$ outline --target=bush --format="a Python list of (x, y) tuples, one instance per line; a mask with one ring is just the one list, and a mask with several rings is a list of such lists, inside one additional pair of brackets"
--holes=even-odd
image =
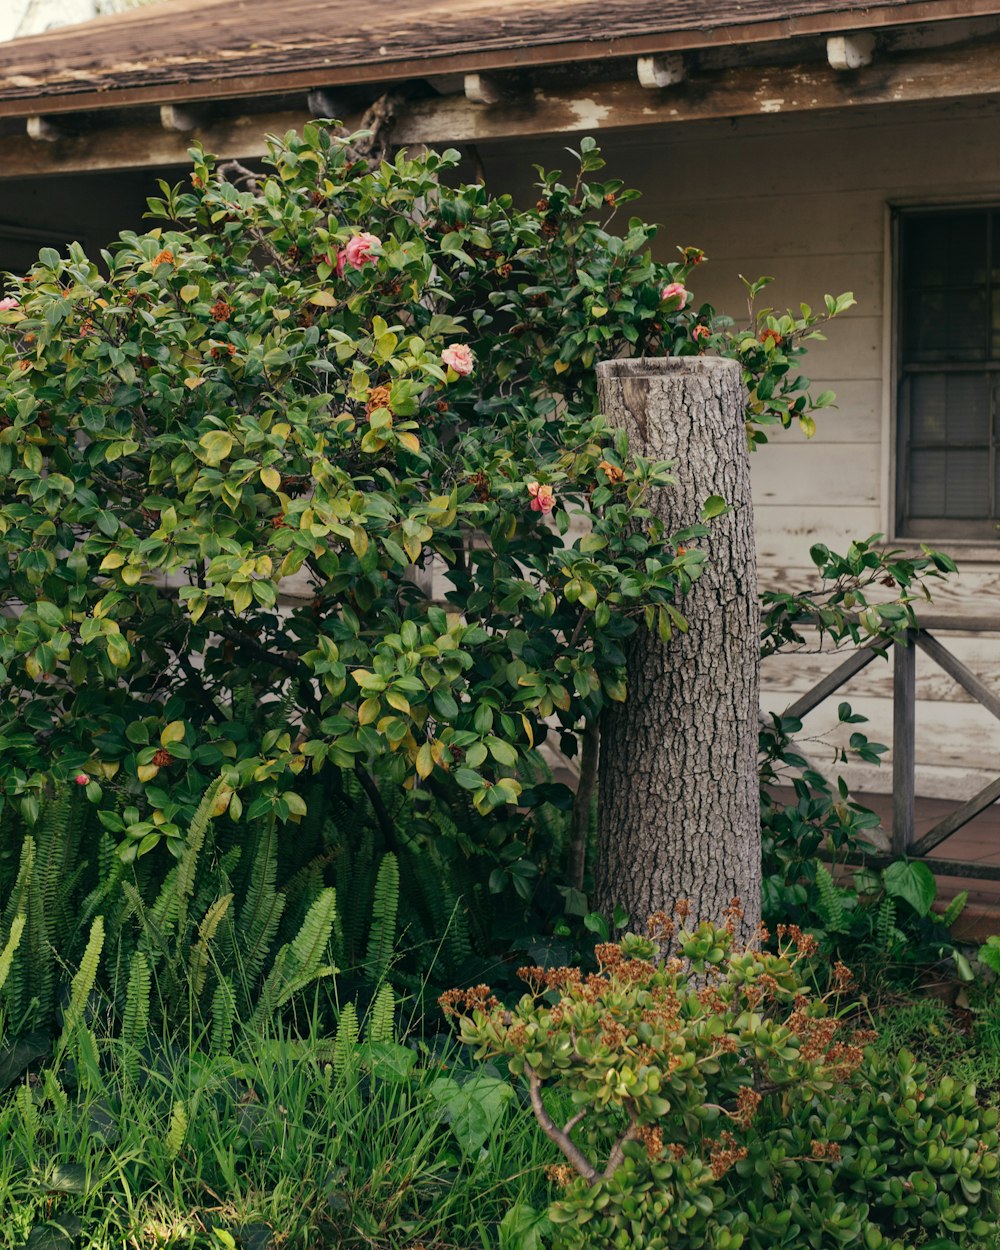
[(979, 1107), (973, 1090), (945, 1077), (934, 1086), (908, 1053), (888, 1063), (835, 1010), (850, 977), (843, 965), (834, 971), (835, 989), (822, 996), (810, 994), (802, 980), (816, 942), (795, 928), (779, 930), (776, 953), (738, 948), (730, 929), (704, 924), (677, 932), (674, 922), (661, 914), (650, 921), (650, 938), (632, 935), (597, 947), (598, 971), (585, 975), (578, 967), (522, 969), (530, 990), (509, 1010), (483, 987), (446, 994), (443, 1007), (458, 1016), (461, 1038), (482, 1059), (505, 1057), (511, 1073), (525, 1082), (540, 1129), (566, 1156), (550, 1173), (562, 1191), (548, 1209), (559, 1247), (726, 1248), (849, 1245), (911, 1247), (932, 1236), (981, 1239), (998, 1231), (997, 1113)]
[[(823, 315), (761, 316), (749, 330), (729, 333), (682, 285), (703, 255), (692, 248), (666, 266), (649, 257), (654, 228), (634, 217), (619, 238), (602, 221), (635, 196), (615, 181), (586, 182), (603, 164), (591, 141), (582, 144), (574, 179), (544, 174), (537, 206), (524, 211), (479, 185), (449, 186), (459, 154), (430, 154), (369, 169), (332, 130), (316, 123), (272, 143), (268, 174), (243, 191), (218, 176), (213, 160), (196, 149), (189, 185), (163, 188), (150, 210), (167, 225), (123, 236), (98, 266), (74, 244), (65, 258), (48, 248), (16, 288), (20, 306), (0, 313), (0, 605), (18, 610), (0, 614), (0, 785), (32, 824), (46, 785), (80, 783), (96, 803), (109, 785), (135, 818), (112, 826), (126, 855), (146, 854), (160, 843), (180, 854), (183, 822), (221, 768), (233, 818), (273, 811), (282, 822), (302, 818), (301, 773), (354, 770), (391, 839), (392, 830), (370, 773), (397, 790), (465, 788), (483, 815), (520, 800), (522, 762), (553, 720), (569, 745), (607, 700), (625, 697), (622, 641), (643, 619), (667, 637), (684, 623), (676, 604), (702, 565), (697, 535), (664, 535), (645, 507), (650, 489), (667, 481), (667, 466), (636, 460), (596, 413), (595, 359), (626, 353), (695, 354), (714, 346), (745, 361), (750, 431), (775, 423), (805, 425), (833, 396), (808, 397), (808, 383), (793, 367), (819, 322), (853, 302), (830, 297)], [(414, 583), (414, 569), (436, 574), (434, 601)], [(305, 585), (305, 600), (282, 600), (291, 576)]]

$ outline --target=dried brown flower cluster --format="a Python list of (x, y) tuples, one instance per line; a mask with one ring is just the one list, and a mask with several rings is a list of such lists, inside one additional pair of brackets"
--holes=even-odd
[(217, 322), (225, 322), (230, 319), (234, 311), (232, 306), (224, 299), (220, 297), (210, 308), (210, 314), (213, 320)]
[(501, 1004), (488, 985), (481, 984), (464, 990), (456, 989), (446, 990), (439, 998), (439, 1003), (445, 1015), (458, 1015), (467, 1012), (479, 1011), (486, 1012), (499, 1008)]
[(369, 417), (376, 410), (382, 408), (392, 411), (390, 404), (390, 387), (383, 385), (379, 385), (370, 389), (366, 406), (366, 413)]
[(737, 1112), (735, 1118), (737, 1123), (744, 1129), (749, 1128), (762, 1101), (762, 1095), (756, 1090), (749, 1086), (742, 1086), (737, 1095)]
[(566, 1164), (550, 1164), (545, 1169), (545, 1174), (547, 1179), (563, 1188), (568, 1188), (573, 1182), (577, 1175), (573, 1168)]
[(709, 1156), (709, 1164), (713, 1177), (717, 1180), (722, 1178), (735, 1164), (748, 1156), (748, 1147), (738, 1145), (734, 1136), (726, 1130), (721, 1135), (719, 1142), (712, 1149)]
[(676, 923), (665, 911), (659, 910), (652, 914), (647, 922), (647, 934), (655, 941), (667, 943), (672, 939), (676, 931)]
[(818, 949), (817, 939), (812, 934), (804, 934), (798, 925), (788, 925), (778, 924), (777, 929), (779, 943), (786, 943), (805, 957), (809, 957), (815, 955)]
[(661, 1129), (655, 1126), (643, 1125), (636, 1130), (637, 1139), (642, 1142), (650, 1159), (655, 1160), (662, 1156), (664, 1148)]

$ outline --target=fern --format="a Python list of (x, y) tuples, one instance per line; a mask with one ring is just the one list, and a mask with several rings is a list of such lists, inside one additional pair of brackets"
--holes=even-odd
[(372, 920), (365, 963), (366, 973), (373, 983), (378, 984), (383, 979), (393, 955), (396, 935), (396, 922), (399, 903), (399, 867), (397, 858), (392, 852), (383, 856), (376, 879), (372, 907)]
[(212, 1022), (210, 1045), (211, 1055), (216, 1058), (229, 1052), (231, 1046), (236, 1010), (236, 999), (232, 984), (227, 978), (221, 977), (217, 985), (213, 997), (211, 1006)]
[(391, 985), (383, 984), (372, 1002), (367, 1022), (366, 1037), (370, 1043), (388, 1043), (393, 1041), (395, 1037), (395, 995)]
[(233, 900), (233, 893), (228, 893), (215, 901), (206, 912), (199, 927), (198, 940), (191, 953), (189, 973), (189, 984), (191, 993), (196, 1001), (204, 991), (210, 952), (210, 947), (219, 927), (227, 913)]
[(85, 951), (77, 972), (72, 980), (69, 1002), (65, 1011), (63, 1029), (57, 1050), (63, 1052), (69, 1040), (82, 1021), (96, 982), (104, 940), (103, 917), (98, 916), (93, 922)]
[(221, 775), (206, 790), (190, 822), (178, 868), (176, 888), (177, 900), (177, 923), (178, 941), (183, 942), (185, 938), (188, 905), (194, 889), (198, 861), (212, 817), (212, 809), (222, 781)]
[(350, 1068), (357, 1046), (360, 1032), (357, 1011), (353, 1003), (348, 1003), (342, 1011), (336, 1033), (333, 1052), (333, 1064), (336, 1075), (342, 1078)]
[(6, 943), (0, 954), (0, 992), (4, 988), (12, 967), (13, 959), (19, 945), (24, 929), (26, 921), (24, 914), (20, 913), (13, 918)]
[(822, 863), (816, 865), (816, 882), (818, 895), (817, 908), (827, 930), (834, 933), (845, 933), (848, 927), (845, 908), (833, 878)]
[(121, 1031), (121, 1040), (130, 1046), (140, 1047), (146, 1043), (150, 1011), (151, 977), (149, 965), (144, 952), (136, 951), (132, 957)]
[(262, 987), (253, 1016), (253, 1023), (257, 1027), (266, 1022), (297, 993), (317, 979), (335, 973), (335, 967), (322, 965), (330, 943), (336, 910), (336, 892), (331, 888), (326, 888), (309, 910), (299, 932), (291, 943), (284, 946), (278, 951), (272, 968)]
[[(20, 942), (26, 922), (23, 914), (18, 914), (13, 919), (6, 944), (0, 954), (0, 991), (1, 993), (10, 974), (14, 957)], [(4, 1014), (0, 1010), (0, 1045), (3, 1041), (5, 1032)]]
[(252, 990), (262, 975), (285, 904), (284, 896), (275, 891), (277, 871), (276, 833), (272, 819), (267, 822), (264, 836), (258, 839), (256, 851), (252, 861), (250, 884), (243, 907), (239, 910), (234, 935), (248, 1003)]
[(963, 890), (953, 898), (946, 909), (941, 916), (941, 922), (946, 928), (950, 929), (954, 924), (964, 909), (968, 900), (969, 895), (968, 890)]
[(875, 935), (878, 948), (881, 952), (888, 954), (894, 949), (896, 942), (896, 907), (895, 900), (887, 895), (881, 902), (876, 918)]
[(183, 1102), (178, 1101), (173, 1104), (169, 1126), (165, 1139), (165, 1148), (169, 1159), (174, 1162), (178, 1157), (183, 1146), (188, 1129), (189, 1121), (187, 1109)]

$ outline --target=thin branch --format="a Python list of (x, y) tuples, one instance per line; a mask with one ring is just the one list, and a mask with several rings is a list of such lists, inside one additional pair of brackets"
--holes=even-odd
[(585, 722), (582, 738), (579, 779), (571, 816), (570, 853), (568, 871), (569, 883), (575, 889), (583, 891), (586, 862), (586, 854), (594, 797), (597, 789), (599, 754), (599, 728), (596, 719)]
[(638, 1126), (636, 1116), (633, 1107), (629, 1105), (628, 1110), (630, 1122), (629, 1128), (615, 1144), (609, 1156), (607, 1164), (604, 1170), (602, 1179), (609, 1180), (621, 1165), (624, 1159), (624, 1148), (627, 1143), (638, 1138)]
[(188, 655), (185, 651), (175, 648), (174, 653), (180, 667), (188, 679), (195, 696), (216, 720), (221, 723), (225, 723), (230, 719), (222, 706), (217, 703), (205, 684), (205, 675), (195, 670)]
[(564, 1130), (559, 1128), (551, 1118), (545, 1108), (541, 1095), (541, 1082), (531, 1065), (525, 1062), (525, 1071), (529, 1079), (529, 1094), (535, 1117), (545, 1135), (556, 1145), (579, 1174), (592, 1183), (597, 1179), (598, 1173), (584, 1154), (572, 1141)]
[(395, 827), (376, 784), (374, 780), (360, 760), (356, 756), (354, 764), (354, 769), (359, 781), (369, 798), (381, 831), (389, 849), (398, 852), (399, 848), (399, 842)]
[(588, 1109), (584, 1108), (571, 1117), (563, 1127), (562, 1132), (568, 1137), (577, 1124), (581, 1122), (586, 1116)]

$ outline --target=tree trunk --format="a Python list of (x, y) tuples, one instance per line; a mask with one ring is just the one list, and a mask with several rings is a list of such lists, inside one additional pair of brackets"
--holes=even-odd
[(713, 494), (722, 496), (732, 511), (710, 522), (710, 536), (700, 542), (708, 558), (704, 571), (680, 606), (690, 628), (665, 645), (641, 625), (627, 645), (627, 701), (607, 708), (601, 730), (596, 906), (607, 916), (621, 903), (637, 930), (656, 909), (671, 911), (676, 900), (689, 900), (692, 919), (719, 921), (726, 906), (737, 896), (746, 914), (736, 930), (743, 941), (752, 938), (760, 918), (761, 863), (757, 752), (759, 693), (759, 620), (749, 459), (744, 423), (744, 394), (739, 363), (715, 358), (620, 359), (597, 365), (601, 405), (611, 424), (627, 431), (634, 454), (673, 462), (674, 486), (655, 492), (650, 507), (671, 534), (698, 522), (703, 503)]

